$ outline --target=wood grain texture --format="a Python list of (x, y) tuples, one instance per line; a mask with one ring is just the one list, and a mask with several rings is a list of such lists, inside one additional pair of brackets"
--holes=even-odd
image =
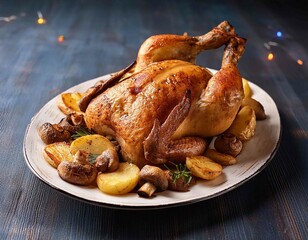
[[(307, 10), (306, 2), (274, 1), (245, 1), (238, 5), (236, 1), (128, 1), (38, 1), (13, 0), (0, 2), (0, 17), (17, 16), (9, 22), (0, 21), (0, 162), (0, 239), (261, 239), (307, 239), (308, 233), (308, 137), (308, 95)], [(149, 211), (133, 211), (117, 210), (94, 206), (67, 197), (46, 185), (30, 172), (23, 158), (22, 143), (26, 128), (33, 115), (51, 98), (70, 87), (89, 79), (122, 69), (135, 59), (140, 44), (150, 35), (164, 33), (199, 35), (205, 33), (222, 20), (228, 20), (235, 26), (239, 34), (248, 39), (246, 52), (239, 66), (242, 75), (270, 93), (279, 108), (283, 131), (280, 147), (272, 162), (258, 175), (237, 189), (213, 199), (181, 207)], [(198, 56), (198, 64), (216, 69), (220, 68), (222, 49)], [(280, 45), (271, 49), (275, 51), (275, 61), (266, 61), (268, 51), (263, 44), (269, 41), (275, 41)], [(45, 25), (36, 25), (37, 11), (41, 11), (47, 21)], [(277, 30), (283, 31), (284, 37), (279, 40), (275, 35)], [(64, 35), (65, 39), (63, 43), (56, 42), (59, 35)], [(304, 63), (302, 67), (295, 62), (300, 57)]]

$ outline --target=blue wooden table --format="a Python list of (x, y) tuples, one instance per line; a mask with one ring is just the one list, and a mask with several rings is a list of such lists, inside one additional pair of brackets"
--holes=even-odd
[[(238, 5), (235, 1), (72, 1), (26, 1), (2, 0), (0, 4), (0, 163), (0, 239), (307, 239), (308, 233), (308, 56), (307, 6), (304, 2), (290, 1), (244, 1)], [(68, 88), (89, 79), (121, 69), (133, 61), (136, 57), (139, 46), (149, 35), (165, 33), (199, 35), (206, 32), (223, 20), (227, 20), (235, 26), (238, 33), (248, 39), (245, 55), (238, 66), (242, 75), (268, 92), (276, 103), (281, 117), (282, 133), (280, 147), (269, 165), (255, 177), (243, 185), (225, 194), (212, 199), (185, 206), (149, 211), (127, 211), (94, 206), (68, 197), (43, 183), (28, 169), (23, 156), (23, 140), (26, 128), (32, 117), (47, 101)], [(215, 50), (198, 57), (198, 64), (216, 69), (220, 67), (222, 50)], [(270, 52), (274, 55), (273, 60), (267, 60)], [(36, 21), (39, 17), (43, 18), (43, 25)]]

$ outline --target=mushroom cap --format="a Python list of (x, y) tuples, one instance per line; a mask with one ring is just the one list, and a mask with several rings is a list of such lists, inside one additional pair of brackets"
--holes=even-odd
[(88, 164), (81, 164), (78, 162), (73, 161), (75, 162), (62, 161), (58, 166), (57, 168), (59, 176), (65, 181), (73, 184), (80, 185), (85, 185), (83, 186), (90, 185), (96, 178), (97, 174), (97, 170), (95, 166)]
[(71, 136), (70, 132), (66, 130), (62, 127), (56, 124), (52, 124), (47, 122), (40, 126), (40, 127), (38, 130), (39, 135), (44, 143), (46, 144), (50, 144), (56, 142), (67, 141), (69, 140)]
[(231, 133), (224, 133), (216, 137), (214, 144), (215, 149), (220, 152), (223, 153), (229, 154), (235, 157), (241, 152), (242, 148), (242, 144), (241, 140)]
[(112, 172), (117, 170), (119, 166), (119, 162), (120, 163), (118, 155), (115, 149), (113, 148), (109, 148), (102, 152), (102, 154), (97, 157), (95, 163), (95, 165), (100, 172)]
[(149, 165), (145, 165), (141, 170), (139, 174), (139, 183), (142, 185), (147, 182), (154, 184), (158, 191), (163, 191), (167, 189), (168, 187), (168, 180), (165, 173), (164, 172), (161, 168), (154, 166)]
[(59, 175), (63, 180), (68, 182), (71, 183), (79, 185), (89, 185), (95, 180), (98, 173), (98, 171), (96, 167), (88, 162), (88, 153), (78, 150), (74, 157), (74, 161), (72, 162), (67, 161), (63, 161), (58, 165), (57, 170)]

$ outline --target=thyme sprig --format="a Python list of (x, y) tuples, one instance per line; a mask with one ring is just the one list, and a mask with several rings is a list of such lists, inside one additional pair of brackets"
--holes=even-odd
[(74, 140), (80, 137), (93, 134), (90, 130), (80, 127), (75, 133), (71, 135), (71, 138)]
[(100, 155), (98, 154), (89, 154), (88, 158), (88, 162), (91, 164), (94, 164), (96, 160), (96, 158)]
[(175, 167), (175, 169), (170, 169), (166, 164), (164, 165), (169, 171), (173, 181), (175, 184), (181, 177), (185, 180), (186, 184), (189, 184), (191, 182), (192, 178), (190, 171), (187, 168), (186, 164), (181, 164), (183, 163), (176, 164), (171, 162)]

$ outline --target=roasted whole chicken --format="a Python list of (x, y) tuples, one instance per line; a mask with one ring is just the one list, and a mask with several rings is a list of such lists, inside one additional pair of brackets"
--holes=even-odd
[[(121, 148), (121, 155), (125, 161), (132, 162), (141, 167), (147, 164), (157, 165), (166, 163), (167, 161), (182, 162), (188, 156), (199, 155), (203, 153), (207, 145), (207, 138), (220, 134), (229, 128), (239, 109), (244, 96), (241, 76), (237, 64), (244, 51), (245, 40), (235, 34), (235, 30), (228, 22), (224, 21), (205, 35), (194, 37), (186, 35), (159, 35), (148, 38), (140, 48), (136, 62), (122, 70), (104, 77), (92, 87), (87, 90), (79, 105), (81, 110), (85, 111), (85, 119), (87, 127), (100, 134), (113, 136), (118, 142)], [(196, 56), (202, 51), (221, 47), (225, 45), (221, 68), (214, 76), (207, 69), (195, 64)]]

